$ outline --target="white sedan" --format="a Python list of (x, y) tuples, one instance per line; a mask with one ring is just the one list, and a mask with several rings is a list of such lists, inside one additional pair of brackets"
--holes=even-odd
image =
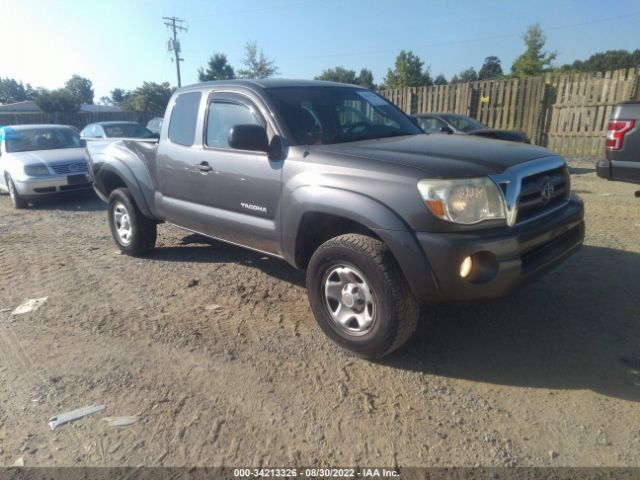
[(57, 193), (82, 190), (91, 188), (89, 177), (84, 145), (78, 133), (72, 127), (57, 125), (20, 125), (0, 127), (0, 191), (8, 192), (15, 208), (25, 208), (29, 201), (39, 197)]

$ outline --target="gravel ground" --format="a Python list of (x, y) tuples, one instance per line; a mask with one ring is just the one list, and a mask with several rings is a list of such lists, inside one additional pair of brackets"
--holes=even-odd
[[(425, 308), (418, 331), (407, 347), (378, 363), (363, 361), (338, 350), (318, 331), (308, 305), (302, 274), (280, 261), (218, 242), (210, 242), (170, 226), (160, 225), (158, 249), (146, 259), (135, 259), (118, 254), (109, 234), (104, 207), (93, 195), (52, 200), (23, 211), (12, 210), (7, 196), (0, 199), (0, 465), (11, 465), (21, 458), (27, 466), (78, 465), (334, 466), (339, 465), (436, 466), (640, 466), (640, 200), (633, 198), (634, 185), (606, 182), (595, 177), (592, 161), (573, 159), (573, 186), (586, 202), (587, 234), (584, 248), (551, 273), (506, 299)], [(53, 415), (94, 403), (107, 405), (106, 411), (50, 431), (46, 421)], [(31, 314), (11, 317), (8, 309), (38, 297), (49, 297), (45, 305)], [(104, 416), (140, 415), (140, 422), (128, 428), (110, 428)]]

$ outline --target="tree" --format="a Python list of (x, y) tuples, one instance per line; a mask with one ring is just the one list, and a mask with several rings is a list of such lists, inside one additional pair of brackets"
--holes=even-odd
[(94, 104), (94, 92), (93, 88), (92, 83), (89, 79), (82, 77), (76, 74), (74, 74), (65, 84), (65, 88), (75, 95), (79, 97), (82, 103), (89, 104)]
[(513, 74), (519, 77), (534, 75), (539, 75), (549, 70), (552, 62), (557, 57), (557, 52), (543, 52), (543, 48), (546, 42), (546, 38), (543, 33), (540, 24), (536, 23), (528, 28), (526, 33), (522, 36), (526, 47), (525, 52), (516, 59), (511, 68)]
[(35, 99), (36, 105), (43, 111), (47, 113), (75, 113), (79, 111), (82, 104), (82, 99), (73, 92), (66, 88), (62, 88), (51, 91), (42, 90)]
[(598, 72), (614, 70), (626, 68), (631, 68), (640, 65), (640, 49), (637, 49), (632, 52), (625, 50), (609, 50), (604, 52), (600, 52), (592, 55), (585, 61), (577, 60), (570, 64), (566, 64), (561, 67), (561, 70), (572, 70), (584, 72)]
[(132, 111), (145, 112), (153, 114), (161, 114), (163, 113), (174, 90), (167, 81), (160, 84), (153, 82), (143, 82), (143, 85), (139, 87), (131, 93), (121, 105), (123, 109)]
[(209, 59), (206, 70), (201, 67), (198, 71), (199, 82), (202, 82), (216, 80), (226, 80), (235, 78), (235, 73), (232, 67), (228, 63), (226, 55), (221, 53), (214, 53)]
[(246, 67), (245, 68), (238, 70), (238, 78), (257, 79), (261, 79), (270, 77), (279, 73), (279, 71), (273, 59), (268, 59), (261, 48), (258, 52), (258, 47), (256, 42), (250, 41), (245, 46), (245, 56), (242, 60), (242, 64)]
[(454, 75), (450, 80), (449, 84), (455, 84), (460, 83), (460, 79), (459, 79), (458, 75)]
[(362, 68), (358, 76), (357, 80), (357, 84), (363, 87), (375, 90), (376, 86), (373, 80), (373, 75), (371, 71), (365, 68)]
[(30, 100), (33, 100), (38, 93), (32, 88), (30, 84), (24, 84), (13, 79), (9, 78), (0, 78), (0, 104), (7, 104)]
[(434, 83), (434, 85), (446, 85), (447, 83), (446, 77), (442, 74), (440, 74), (435, 78)]
[(110, 99), (111, 103), (115, 105), (119, 105), (126, 101), (133, 93), (120, 88), (114, 88), (110, 93)]
[(459, 73), (459, 82), (462, 83), (466, 83), (473, 82), (478, 80), (478, 75), (474, 68), (473, 67), (469, 67), (469, 68)]
[(478, 80), (494, 79), (499, 78), (503, 76), (503, 71), (501, 66), (501, 62), (499, 58), (495, 56), (486, 57), (482, 66), (478, 74)]
[(432, 80), (429, 73), (429, 68), (423, 69), (424, 62), (411, 51), (402, 50), (396, 58), (394, 70), (389, 69), (385, 80), (385, 84), (387, 88), (399, 88), (415, 86), (427, 86), (432, 84)]
[(322, 80), (357, 85), (372, 89), (376, 87), (373, 82), (373, 75), (370, 70), (363, 68), (357, 77), (355, 70), (347, 69), (341, 66), (337, 66), (337, 67), (324, 70), (320, 75), (315, 77), (316, 80)]

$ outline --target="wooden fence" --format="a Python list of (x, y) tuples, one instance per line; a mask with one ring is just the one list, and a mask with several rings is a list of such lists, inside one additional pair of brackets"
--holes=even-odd
[(640, 100), (640, 88), (639, 84), (640, 67), (603, 73), (586, 73), (563, 75), (553, 74), (537, 77), (473, 82), (464, 84), (384, 90), (379, 92), (408, 114), (435, 112), (452, 112), (471, 116), (491, 128), (525, 131), (534, 144), (543, 145), (563, 155), (590, 156), (603, 155), (607, 123), (613, 106), (620, 101), (635, 99)]
[(0, 125), (41, 124), (59, 124), (75, 126), (80, 130), (90, 123), (105, 121), (134, 121), (146, 125), (148, 121), (157, 116), (151, 113), (139, 112), (79, 112), (77, 113), (56, 113), (52, 114), (40, 113), (0, 113)]

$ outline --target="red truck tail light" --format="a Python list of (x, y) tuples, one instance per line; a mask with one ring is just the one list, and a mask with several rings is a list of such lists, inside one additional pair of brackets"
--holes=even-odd
[(605, 145), (607, 150), (619, 150), (622, 148), (623, 144), (624, 135), (628, 132), (633, 129), (635, 121), (633, 120), (615, 120), (609, 122), (607, 128), (608, 132)]

